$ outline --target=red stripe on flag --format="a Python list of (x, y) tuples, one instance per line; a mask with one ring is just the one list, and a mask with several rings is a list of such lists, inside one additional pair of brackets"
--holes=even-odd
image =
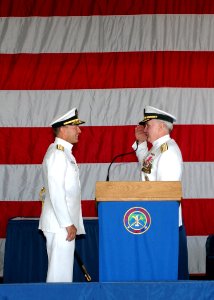
[[(0, 238), (2, 238), (6, 237), (6, 230), (9, 219), (17, 217), (32, 217), (36, 218), (40, 216), (41, 210), (41, 201), (0, 201), (0, 212), (1, 210), (0, 219)], [(82, 202), (82, 211), (83, 217), (97, 217), (96, 201), (92, 200), (88, 201), (89, 200), (85, 200), (83, 201)]]
[[(186, 230), (188, 236), (196, 236), (213, 234), (214, 230), (214, 220), (213, 216), (214, 206), (214, 199), (182, 199), (182, 208), (183, 220)], [(41, 210), (41, 201), (0, 201), (0, 238), (6, 237), (6, 231), (7, 223), (10, 218), (19, 217), (39, 217)], [(97, 213), (96, 202), (93, 200), (83, 200), (82, 203), (83, 217), (97, 217)]]
[(9, 219), (16, 217), (37, 217), (40, 215), (41, 211), (41, 201), (23, 201), (19, 200), (21, 201), (0, 201), (0, 212), (1, 210), (0, 219), (0, 236), (1, 238), (6, 237), (6, 230)]
[(182, 201), (182, 211), (183, 219), (186, 230), (188, 236), (194, 236), (207, 235), (214, 234), (214, 220), (213, 216), (214, 206), (214, 199), (185, 199), (183, 200)]
[(115, 0), (101, 0), (97, 1), (91, 0), (63, 0), (63, 6), (61, 0), (20, 0), (2, 0), (0, 3), (0, 16), (62, 16), (107, 15), (119, 15), (142, 14), (210, 14), (214, 13), (214, 5), (213, 0), (161, 0), (139, 0), (135, 1), (125, 0), (121, 1)]
[(5, 90), (53, 90), (57, 89), (118, 88), (169, 87), (214, 87), (214, 52), (174, 51), (157, 51), (155, 52), (125, 52), (103, 53), (43, 54), (0, 54), (0, 61), (1, 68), (0, 79), (0, 89)]
[[(132, 151), (131, 147), (134, 141), (134, 126), (85, 126), (81, 128), (82, 132), (79, 138), (79, 143), (74, 146), (74, 154), (78, 163), (108, 163), (118, 154)], [(40, 128), (36, 127), (32, 128), (16, 128), (2, 127), (0, 131), (0, 143), (5, 146), (0, 147), (0, 164), (41, 164), (46, 151), (49, 145), (54, 139), (51, 128)], [(214, 125), (175, 125), (172, 136), (180, 146), (184, 161), (189, 162), (214, 162), (214, 151), (210, 151), (214, 146), (214, 139), (209, 137), (214, 136)], [(136, 158), (135, 154), (131, 154), (117, 159), (116, 162), (135, 162)], [(198, 140), (203, 141), (203, 147), (198, 146)]]

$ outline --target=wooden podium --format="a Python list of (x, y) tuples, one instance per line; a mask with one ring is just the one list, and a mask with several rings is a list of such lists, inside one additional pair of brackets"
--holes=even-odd
[(178, 270), (178, 215), (179, 203), (182, 197), (182, 193), (181, 182), (176, 181), (132, 182), (96, 182), (96, 200), (98, 204), (99, 228), (99, 278), (100, 282), (105, 282), (157, 280), (177, 280)]

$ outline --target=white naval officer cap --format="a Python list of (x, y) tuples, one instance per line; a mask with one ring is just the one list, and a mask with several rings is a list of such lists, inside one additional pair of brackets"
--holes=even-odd
[(68, 125), (79, 125), (85, 123), (85, 121), (80, 120), (78, 117), (78, 112), (76, 108), (73, 108), (66, 113), (59, 117), (53, 121), (52, 121), (50, 125), (54, 128), (55, 128)]
[(144, 119), (138, 123), (140, 124), (138, 125), (143, 125), (148, 121), (153, 119), (157, 119), (165, 121), (172, 123), (176, 121), (176, 117), (171, 114), (170, 114), (167, 112), (156, 108), (151, 106), (146, 106), (144, 110)]

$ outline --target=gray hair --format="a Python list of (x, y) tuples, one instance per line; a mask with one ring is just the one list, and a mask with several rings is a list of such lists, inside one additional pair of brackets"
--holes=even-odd
[(166, 121), (158, 119), (156, 121), (163, 123), (165, 127), (169, 134), (173, 129), (173, 123)]
[(165, 124), (165, 125), (169, 133), (173, 130), (173, 123), (165, 121), (162, 122)]

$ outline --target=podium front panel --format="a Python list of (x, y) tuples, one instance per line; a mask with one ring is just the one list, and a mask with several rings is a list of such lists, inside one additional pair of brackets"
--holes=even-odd
[(177, 280), (178, 272), (178, 210), (179, 204), (175, 201), (137, 201), (123, 202), (112, 201), (108, 202), (100, 202), (98, 206), (99, 222), (99, 282), (106, 282), (158, 280)]

